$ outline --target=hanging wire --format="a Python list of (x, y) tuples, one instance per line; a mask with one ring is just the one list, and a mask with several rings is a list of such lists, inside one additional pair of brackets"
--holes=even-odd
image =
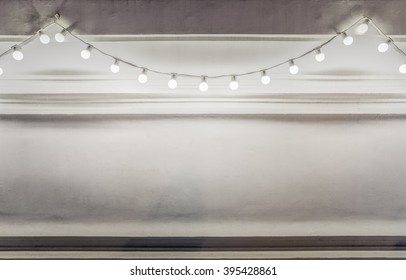
[(19, 43), (12, 46), (7, 50), (2, 53), (0, 53), (0, 58), (12, 52), (14, 47), (22, 47), (28, 44), (39, 36), (39, 32), (42, 31), (43, 31), (52, 26), (56, 24), (58, 19), (59, 19), (59, 15), (57, 14), (53, 17), (52, 17), (50, 22), (45, 25), (40, 29), (32, 35), (28, 37)]
[(384, 36), (394, 47), (395, 50), (402, 55), (406, 57), (406, 53), (399, 47), (396, 44), (392, 38), (383, 32), (381, 28), (370, 18), (365, 16), (365, 19), (369, 20), (373, 27), (378, 31), (380, 35)]
[(338, 32), (327, 40), (311, 49), (297, 56), (285, 60), (281, 62), (268, 67), (245, 72), (230, 74), (209, 75), (203, 74), (196, 74), (176, 72), (167, 72), (149, 68), (148, 66), (139, 65), (108, 53), (86, 41), (58, 22), (60, 15), (56, 14), (52, 19), (52, 21), (43, 27), (31, 36), (22, 41), (18, 44), (14, 45), (4, 52), (0, 54), (0, 58), (12, 52), (14, 47), (21, 47), (27, 44), (39, 36), (39, 31), (43, 31), (53, 25), (57, 25), (63, 30), (79, 41), (102, 54), (120, 62), (141, 70), (145, 69), (146, 70), (153, 73), (170, 76), (174, 75), (183, 77), (198, 78), (215, 79), (229, 77), (238, 77), (250, 75), (270, 70), (299, 59), (314, 52), (332, 42), (336, 38), (347, 32), (350, 29), (361, 22), (368, 21), (371, 23), (374, 28), (392, 44), (397, 52), (406, 57), (406, 53), (401, 48), (397, 46), (393, 39), (382, 31), (372, 19), (366, 16), (360, 18), (346, 28), (339, 32)]

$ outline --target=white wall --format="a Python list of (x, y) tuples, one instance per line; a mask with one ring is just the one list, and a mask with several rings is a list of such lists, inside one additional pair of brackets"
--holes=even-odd
[(51, 116), (2, 116), (0, 122), (0, 235), (179, 235), (379, 235), (404, 234), (406, 227), (406, 187), (406, 121), (404, 117), (348, 115), (320, 115), (217, 116)]

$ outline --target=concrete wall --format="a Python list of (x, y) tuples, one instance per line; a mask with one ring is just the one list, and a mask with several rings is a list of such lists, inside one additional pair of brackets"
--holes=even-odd
[(0, 34), (30, 34), (38, 30), (43, 22), (50, 16), (59, 11), (67, 23), (72, 24), (75, 31), (87, 34), (222, 34), (314, 34), (334, 33), (334, 29), (341, 29), (362, 15), (370, 16), (389, 34), (404, 34), (406, 23), (404, 15), (406, 11), (406, 2), (395, 0), (381, 0), (377, 1), (363, 0), (212, 0), (90, 0), (83, 1), (73, 0), (16, 0), (12, 1), (0, 0)]
[(401, 117), (358, 116), (245, 116), (212, 117), (196, 116), (171, 117), (133, 116), (2, 116), (0, 122), (0, 235), (127, 235), (131, 236), (170, 235), (186, 236), (193, 235), (402, 235), (406, 228), (405, 183), (406, 147), (406, 119)]

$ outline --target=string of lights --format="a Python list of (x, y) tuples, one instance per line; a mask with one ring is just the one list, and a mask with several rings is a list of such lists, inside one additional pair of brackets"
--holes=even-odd
[[(54, 37), (55, 41), (59, 43), (63, 43), (68, 35), (83, 43), (85, 47), (80, 54), (83, 59), (89, 59), (94, 51), (96, 51), (111, 58), (112, 62), (109, 70), (113, 73), (118, 73), (120, 70), (120, 64), (125, 64), (139, 70), (138, 81), (143, 84), (148, 82), (148, 72), (168, 76), (168, 88), (173, 89), (178, 87), (177, 78), (179, 77), (196, 78), (200, 79), (199, 89), (204, 92), (209, 89), (209, 79), (230, 78), (229, 87), (232, 91), (239, 89), (238, 77), (257, 74), (262, 84), (267, 85), (271, 83), (271, 77), (266, 73), (270, 70), (283, 65), (288, 65), (289, 74), (295, 75), (299, 73), (299, 66), (295, 63), (298, 59), (314, 53), (316, 62), (324, 62), (325, 56), (321, 49), (336, 39), (341, 37), (344, 45), (349, 46), (353, 44), (354, 38), (348, 34), (348, 31), (354, 28), (356, 33), (360, 35), (366, 34), (370, 26), (374, 27), (382, 37), (382, 42), (377, 46), (377, 50), (382, 53), (386, 52), (391, 47), (402, 56), (406, 58), (406, 53), (400, 48), (396, 44), (393, 39), (382, 31), (371, 18), (364, 16), (357, 20), (352, 24), (343, 30), (337, 33), (324, 42), (313, 48), (299, 55), (262, 69), (258, 69), (251, 71), (233, 74), (207, 75), (203, 74), (199, 75), (187, 73), (166, 72), (139, 65), (106, 52), (94, 45), (84, 40), (66, 27), (59, 23), (60, 15), (56, 14), (51, 21), (35, 33), (26, 39), (0, 54), (0, 60), (3, 56), (11, 54), (15, 60), (21, 60), (25, 57), (22, 50), (25, 45), (38, 38), (42, 44), (48, 44), (51, 40), (50, 36), (46, 33), (46, 29), (54, 25), (58, 26), (60, 30)], [(406, 62), (399, 66), (399, 72), (406, 75)], [(0, 64), (0, 76), (4, 72)]]

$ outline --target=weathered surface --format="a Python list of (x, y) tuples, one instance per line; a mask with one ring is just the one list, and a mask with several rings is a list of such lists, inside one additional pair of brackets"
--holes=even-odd
[(305, 235), (403, 235), (406, 229), (405, 183), (406, 147), (406, 123), (404, 117), (352, 116), (184, 117), (78, 116), (30, 116), (10, 117), (2, 116), (0, 124), (0, 235), (79, 235), (150, 236)]
[(17, 0), (13, 1), (1, 0), (0, 5), (0, 34), (29, 34), (37, 30), (48, 17), (60, 12), (67, 23), (74, 24), (77, 31), (86, 34), (224, 34), (321, 34), (333, 32), (335, 28), (342, 29), (346, 24), (363, 15), (373, 17), (389, 34), (404, 34), (406, 25), (405, 15), (406, 11), (406, 2), (394, 0), (383, 1), (355, 0), (312, 0), (308, 1), (298, 0), (191, 0), (93, 0), (86, 1), (68, 0)]

